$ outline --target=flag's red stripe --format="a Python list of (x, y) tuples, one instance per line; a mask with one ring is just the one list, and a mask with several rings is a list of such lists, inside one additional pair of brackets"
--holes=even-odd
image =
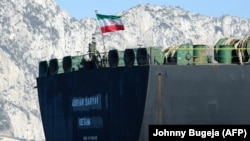
[(109, 25), (111, 26), (107, 26), (101, 27), (101, 31), (102, 33), (109, 32), (113, 32), (119, 30), (124, 30), (124, 25)]

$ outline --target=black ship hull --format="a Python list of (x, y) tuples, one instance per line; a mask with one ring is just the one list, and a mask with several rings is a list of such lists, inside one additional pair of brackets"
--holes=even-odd
[(116, 68), (104, 68), (89, 70), (83, 70), (46, 77), (41, 77), (37, 78), (39, 100), (46, 141), (82, 141), (86, 140), (111, 141), (148, 141), (148, 126), (152, 124), (168, 125), (179, 124), (250, 124), (250, 86), (250, 66), (246, 65), (152, 65), (150, 66), (118, 67)]

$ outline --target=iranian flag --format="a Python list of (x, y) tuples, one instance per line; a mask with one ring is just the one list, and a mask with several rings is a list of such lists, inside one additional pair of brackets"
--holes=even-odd
[(118, 30), (124, 30), (124, 26), (121, 19), (121, 16), (107, 15), (96, 14), (98, 20), (100, 24), (102, 34), (103, 33), (110, 32), (114, 32)]

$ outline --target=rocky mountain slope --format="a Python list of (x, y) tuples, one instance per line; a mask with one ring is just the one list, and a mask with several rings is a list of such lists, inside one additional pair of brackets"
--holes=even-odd
[[(104, 51), (102, 38), (97, 20), (91, 18), (79, 20), (71, 17), (63, 10), (58, 7), (54, 0), (2, 0), (0, 4), (0, 77), (1, 82), (0, 89), (0, 135), (13, 137), (21, 139), (36, 140), (44, 140), (43, 130), (40, 115), (37, 91), (34, 87), (36, 86), (36, 79), (38, 75), (38, 65), (39, 61), (46, 60), (53, 58), (61, 58), (66, 55), (72, 55), (83, 54), (87, 52), (88, 44), (91, 40), (93, 32), (96, 36), (98, 49)], [(139, 43), (145, 46), (153, 45), (161, 47), (172, 46), (183, 43), (206, 44), (211, 46), (217, 42), (217, 40), (223, 37), (236, 37), (241, 38), (250, 35), (250, 20), (226, 15), (219, 17), (210, 17), (190, 12), (178, 7), (150, 5), (146, 4), (142, 4), (114, 14), (121, 15), (126, 30), (112, 33), (104, 33), (105, 51), (112, 48), (122, 49), (136, 47)]]

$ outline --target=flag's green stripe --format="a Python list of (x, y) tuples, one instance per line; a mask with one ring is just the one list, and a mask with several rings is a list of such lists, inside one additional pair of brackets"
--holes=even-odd
[(121, 18), (121, 16), (108, 15), (96, 14), (98, 20), (105, 19), (114, 19)]

